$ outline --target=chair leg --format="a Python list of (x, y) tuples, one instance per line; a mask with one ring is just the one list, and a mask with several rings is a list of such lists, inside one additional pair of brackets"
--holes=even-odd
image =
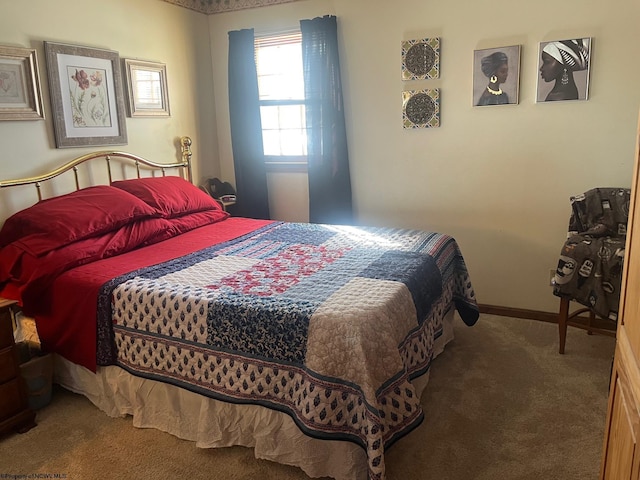
[[(595, 312), (592, 310), (590, 310), (589, 313), (588, 323), (588, 327), (590, 327), (591, 327), (595, 319)], [(594, 334), (592, 330), (589, 328), (587, 329), (587, 333), (588, 335), (592, 335)]]
[(560, 307), (558, 319), (559, 333), (559, 353), (564, 354), (566, 338), (568, 317), (569, 313), (569, 307), (570, 301), (568, 297), (561, 297)]

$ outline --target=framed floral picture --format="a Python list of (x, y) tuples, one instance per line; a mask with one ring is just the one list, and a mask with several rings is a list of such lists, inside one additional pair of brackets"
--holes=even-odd
[(36, 50), (26, 48), (6, 46), (0, 46), (0, 120), (35, 120), (44, 118), (37, 61)]
[(57, 148), (127, 144), (123, 91), (119, 55), (114, 51), (48, 42), (44, 42), (56, 142)]

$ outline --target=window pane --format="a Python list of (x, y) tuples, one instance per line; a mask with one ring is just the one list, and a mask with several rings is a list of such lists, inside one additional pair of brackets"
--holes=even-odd
[[(261, 117), (264, 141), (265, 155), (306, 155), (306, 134), (305, 111), (304, 105), (270, 105), (268, 106), (261, 106)], [(276, 148), (279, 153), (274, 153)]]
[(276, 130), (263, 130), (263, 146), (265, 155), (281, 156), (280, 141), (280, 131)]
[(279, 129), (279, 119), (278, 110), (279, 106), (260, 106), (261, 115), (262, 129)]
[(294, 128), (301, 129), (305, 129), (304, 109), (304, 105), (289, 105), (285, 106), (279, 106), (279, 112), (280, 128), (287, 129)]
[(281, 130), (281, 155), (306, 155), (306, 139), (304, 134), (304, 130), (297, 129), (295, 130)]
[(284, 155), (297, 156), (304, 156), (307, 154), (306, 145), (306, 130), (293, 129), (291, 130), (263, 130), (263, 142), (264, 154), (270, 156), (280, 156)]
[(279, 45), (259, 48), (256, 52), (256, 63), (258, 76), (260, 99), (304, 99), (304, 88), (301, 43), (285, 45)]

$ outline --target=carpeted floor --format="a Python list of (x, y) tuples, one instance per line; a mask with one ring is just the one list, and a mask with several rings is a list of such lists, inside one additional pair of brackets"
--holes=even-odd
[[(392, 480), (529, 480), (594, 480), (598, 478), (611, 365), (615, 342), (614, 338), (588, 335), (583, 330), (569, 329), (565, 356), (557, 353), (557, 325), (483, 314), (476, 326), (470, 328), (456, 321), (455, 339), (434, 362), (429, 383), (423, 396), (426, 418), (422, 425), (394, 445), (387, 453), (387, 479)], [(254, 459), (252, 450), (240, 447), (206, 450), (159, 431), (133, 428), (130, 418), (110, 418), (93, 406), (86, 398), (55, 387), (52, 403), (37, 412), (37, 427), (24, 434), (8, 434), (0, 438), (0, 478), (63, 478), (84, 480), (124, 479), (295, 480), (308, 478), (300, 469)]]

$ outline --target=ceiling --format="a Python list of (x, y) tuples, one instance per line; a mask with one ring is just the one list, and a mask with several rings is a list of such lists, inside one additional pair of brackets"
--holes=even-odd
[(260, 7), (279, 4), (288, 3), (300, 0), (163, 0), (169, 3), (184, 7), (205, 14), (213, 14), (237, 10)]

